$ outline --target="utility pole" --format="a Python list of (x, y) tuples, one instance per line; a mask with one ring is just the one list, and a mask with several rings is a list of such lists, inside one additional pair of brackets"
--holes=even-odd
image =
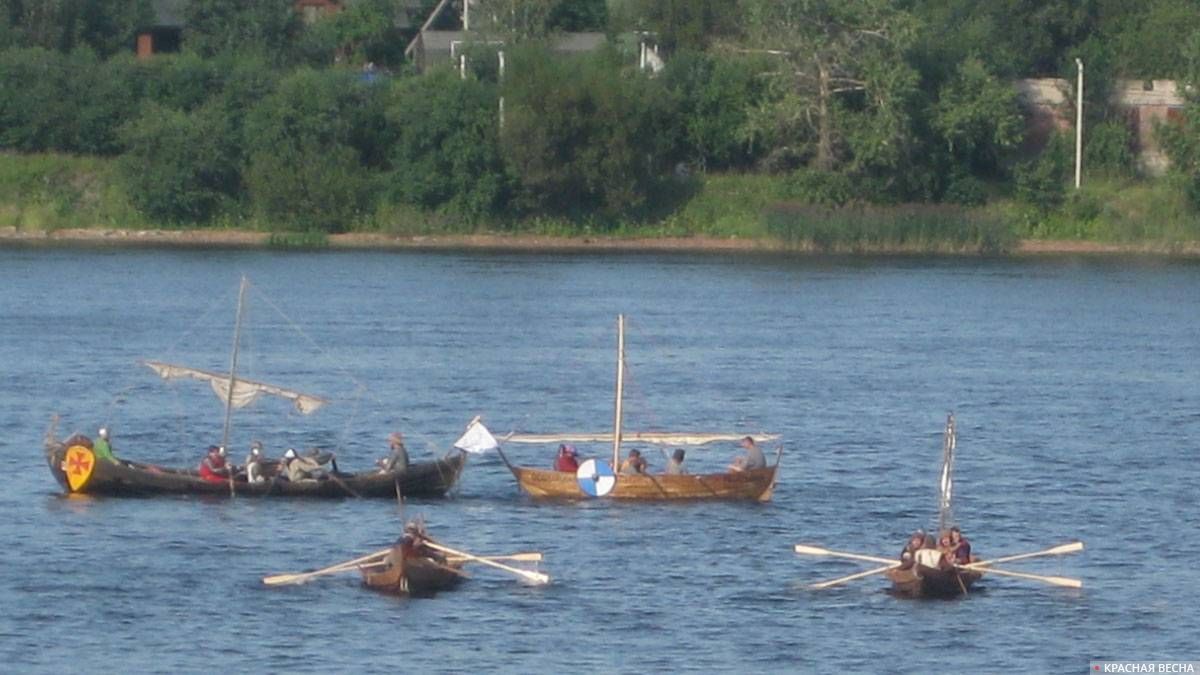
[(1084, 101), (1083, 97), (1084, 69), (1081, 59), (1077, 58), (1075, 60), (1077, 67), (1077, 88), (1076, 105), (1077, 111), (1075, 129), (1076, 140), (1075, 165), (1075, 189), (1079, 190), (1081, 186), (1082, 152), (1082, 136), (1083, 114)]

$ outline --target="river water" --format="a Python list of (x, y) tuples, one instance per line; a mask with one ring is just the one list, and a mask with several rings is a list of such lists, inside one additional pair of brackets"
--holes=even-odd
[[(530, 672), (597, 671), (1075, 671), (1098, 659), (1200, 659), (1197, 485), (1200, 442), (1200, 264), (1150, 259), (823, 258), (704, 255), (326, 252), (0, 248), (0, 452), (10, 472), (0, 498), (0, 654), (6, 671)], [(522, 497), (497, 455), (473, 456), (450, 500), (396, 502), (64, 498), (42, 461), (41, 440), (55, 413), (60, 433), (111, 425), (118, 455), (187, 466), (221, 436), (222, 406), (205, 387), (162, 382), (136, 362), (147, 357), (219, 370), (229, 363), (238, 279), (250, 278), (239, 370), (248, 376), (329, 396), (332, 404), (309, 418), (267, 400), (235, 415), (230, 442), (240, 456), (255, 437), (274, 455), (287, 446), (334, 446), (343, 469), (364, 468), (384, 453), (388, 431), (405, 431), (414, 459), (441, 455), (476, 414), (495, 432), (605, 430), (612, 424), (616, 314), (628, 314), (626, 428), (781, 433), (784, 452), (780, 484), (770, 504), (539, 504)], [(959, 424), (955, 515), (983, 558), (1025, 552), (1082, 539), (1083, 554), (1013, 563), (1008, 569), (1081, 578), (1082, 591), (992, 575), (964, 600), (920, 603), (891, 597), (879, 576), (816, 593), (803, 585), (874, 565), (795, 556), (794, 542), (892, 557), (912, 529), (934, 525), (942, 426), (952, 410)], [(535, 588), (482, 568), (458, 591), (423, 600), (394, 599), (364, 591), (353, 576), (330, 577), (299, 587), (263, 588), (262, 575), (316, 568), (382, 548), (397, 535), (403, 518), (420, 515), (443, 542), (483, 554), (543, 550), (552, 585)], [(721, 469), (736, 452), (733, 446), (689, 451), (692, 471)], [(554, 448), (509, 447), (517, 463), (549, 466)]]

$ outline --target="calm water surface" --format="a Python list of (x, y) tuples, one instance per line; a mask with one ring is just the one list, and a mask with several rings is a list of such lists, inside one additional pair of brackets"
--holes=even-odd
[[(0, 498), (0, 671), (403, 671), (811, 671), (1083, 671), (1091, 659), (1200, 659), (1200, 537), (1197, 533), (1197, 454), (1200, 447), (1200, 264), (1136, 260), (849, 259), (636, 255), (0, 249), (0, 455), (10, 471)], [(41, 440), (53, 414), (61, 414), (60, 433), (111, 425), (118, 454), (166, 464), (191, 465), (220, 435), (222, 406), (203, 387), (163, 383), (136, 362), (150, 357), (220, 370), (228, 363), (237, 281), (251, 277), (242, 373), (329, 396), (334, 403), (309, 419), (267, 401), (236, 416), (231, 444), (241, 453), (257, 437), (275, 454), (288, 445), (337, 447), (343, 469), (363, 468), (383, 453), (388, 431), (403, 430), (415, 457), (441, 455), (476, 413), (496, 432), (604, 429), (611, 424), (615, 314), (629, 315), (627, 426), (645, 429), (771, 431), (784, 434), (782, 480), (770, 505), (536, 504), (521, 496), (497, 456), (473, 457), (451, 500), (408, 502), (403, 516), (423, 515), (442, 540), (478, 553), (543, 550), (554, 584), (534, 589), (482, 568), (461, 590), (429, 600), (399, 600), (363, 591), (354, 577), (330, 577), (305, 586), (269, 589), (258, 584), (264, 574), (314, 568), (381, 548), (398, 534), (402, 516), (395, 502), (64, 499), (41, 459)], [(994, 576), (961, 602), (911, 602), (890, 597), (880, 577), (817, 593), (803, 584), (868, 568), (851, 562), (796, 557), (790, 547), (799, 541), (891, 557), (910, 530), (934, 523), (941, 426), (952, 409), (959, 419), (957, 517), (984, 557), (1036, 550), (1079, 538), (1089, 547), (1082, 555), (1012, 564), (1010, 569), (1083, 578), (1082, 592)], [(724, 467), (734, 447), (690, 451), (693, 470)], [(512, 447), (514, 460), (549, 466), (553, 449)]]

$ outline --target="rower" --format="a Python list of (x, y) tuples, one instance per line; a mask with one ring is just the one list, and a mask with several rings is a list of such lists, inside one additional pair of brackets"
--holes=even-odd
[(635, 474), (647, 474), (647, 462), (642, 456), (640, 450), (631, 448), (625, 461), (620, 465), (619, 473), (624, 475)]
[(573, 445), (560, 444), (555, 462), (555, 470), (561, 472), (576, 473), (579, 467), (576, 450)]
[(406, 470), (409, 463), (409, 459), (402, 434), (398, 432), (393, 432), (388, 436), (389, 450), (389, 455), (385, 458), (378, 461), (377, 463), (382, 473), (401, 472)]
[(683, 466), (685, 451), (681, 448), (676, 448), (668, 462), (666, 469), (666, 474), (671, 475), (682, 475), (688, 473)]
[(729, 471), (738, 472), (766, 468), (766, 458), (751, 436), (746, 436), (740, 442), (740, 446), (745, 450), (745, 454), (737, 456), (729, 467)]
[(328, 472), (316, 456), (299, 456), (294, 448), (289, 448), (284, 454), (286, 475), (289, 481), (294, 482), (327, 478)]
[(911, 535), (899, 557), (900, 563), (899, 569), (910, 569), (915, 563), (915, 553), (924, 545), (925, 534), (922, 530), (918, 530)]
[(944, 553), (937, 548), (935, 541), (932, 535), (926, 535), (922, 547), (914, 553), (915, 564), (925, 567), (936, 569), (947, 569), (951, 566)]
[(214, 445), (210, 445), (205, 456), (200, 463), (199, 474), (202, 479), (211, 482), (226, 482), (229, 478), (229, 468), (226, 461), (225, 452), (224, 448)]
[(965, 565), (975, 560), (971, 553), (971, 546), (968, 540), (963, 537), (959, 526), (953, 526), (950, 530), (949, 534), (951, 546), (951, 552), (950, 557), (952, 562), (957, 565)]

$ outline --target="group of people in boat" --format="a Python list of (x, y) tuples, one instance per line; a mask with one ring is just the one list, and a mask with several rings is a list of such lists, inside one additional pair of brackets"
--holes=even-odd
[[(732, 472), (739, 472), (765, 468), (767, 464), (765, 456), (752, 437), (747, 436), (740, 440), (740, 445), (744, 452), (736, 457), (727, 469)], [(639, 449), (631, 449), (616, 471), (621, 475), (646, 474), (650, 473), (649, 464)], [(563, 444), (559, 446), (554, 465), (555, 471), (574, 473), (578, 470), (580, 463), (577, 450), (573, 445)], [(681, 475), (689, 473), (684, 466), (685, 452), (682, 448), (676, 448), (669, 457), (664, 472), (668, 475)]]
[[(199, 475), (201, 479), (212, 482), (226, 482), (231, 479), (252, 483), (262, 483), (270, 479), (294, 482), (323, 480), (340, 473), (334, 453), (311, 448), (303, 453), (289, 447), (278, 460), (270, 460), (265, 457), (262, 443), (256, 440), (251, 445), (244, 464), (239, 466), (229, 461), (226, 447), (210, 444), (199, 465)], [(389, 454), (376, 463), (381, 473), (403, 472), (410, 464), (402, 436), (399, 432), (389, 435)], [(103, 445), (107, 451), (107, 431), (101, 428)], [(101, 441), (93, 443), (97, 456), (104, 456), (95, 448)]]
[(942, 532), (936, 540), (933, 535), (919, 530), (912, 535), (899, 556), (900, 564), (899, 569), (910, 569), (917, 565), (929, 568), (946, 570), (975, 561), (969, 541), (963, 536), (958, 526), (954, 526)]

